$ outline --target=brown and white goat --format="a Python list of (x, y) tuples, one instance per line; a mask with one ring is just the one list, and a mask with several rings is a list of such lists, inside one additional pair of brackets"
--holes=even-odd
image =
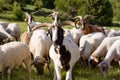
[(86, 19), (89, 17), (95, 17), (97, 16), (87, 15), (83, 18), (81, 17), (83, 16), (81, 16), (74, 17), (78, 19), (75, 21), (75, 27), (77, 28), (81, 28), (77, 26), (79, 25), (77, 24), (81, 24), (83, 32), (86, 34), (88, 34), (92, 32), (103, 32), (105, 34), (104, 28), (102, 26), (94, 25), (89, 24), (88, 20)]

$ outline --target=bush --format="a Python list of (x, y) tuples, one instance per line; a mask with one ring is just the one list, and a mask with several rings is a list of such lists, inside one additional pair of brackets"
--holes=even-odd
[(15, 1), (13, 4), (13, 14), (16, 19), (23, 20), (23, 14), (21, 9), (20, 4)]
[(41, 0), (35, 0), (34, 3), (34, 5), (38, 8), (36, 9), (40, 9), (42, 6), (43, 5)]
[(86, 15), (94, 15), (99, 17), (97, 18), (92, 20), (92, 22), (90, 19), (91, 22), (102, 25), (112, 25), (113, 11), (112, 7), (109, 1), (110, 0), (55, 0), (55, 5), (57, 10), (58, 9), (60, 11), (64, 11), (68, 16), (68, 17), (72, 18), (77, 15), (82, 15), (84, 17)]

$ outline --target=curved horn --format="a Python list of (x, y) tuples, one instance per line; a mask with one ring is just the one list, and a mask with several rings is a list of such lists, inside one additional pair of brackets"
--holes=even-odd
[(86, 15), (85, 14), (84, 19), (88, 19), (89, 17), (94, 18), (98, 17), (96, 16), (90, 15)]
[(39, 28), (44, 27), (51, 27), (51, 24), (49, 23), (42, 23), (38, 25), (33, 27), (32, 30), (33, 31)]
[(59, 26), (63, 26), (68, 25), (75, 26), (75, 23), (71, 21), (64, 21), (60, 23)]
[(54, 16), (54, 13), (52, 13), (47, 16), (50, 17)]
[(82, 20), (82, 16), (78, 16), (74, 17), (74, 19), (78, 19)]
[(38, 13), (40, 10), (36, 10), (38, 11), (31, 12), (31, 15)]
[(80, 22), (79, 18), (78, 20), (75, 20), (75, 28), (78, 29), (81, 27), (76, 24), (80, 23)]
[(27, 12), (25, 12), (23, 13), (27, 16), (31, 15)]

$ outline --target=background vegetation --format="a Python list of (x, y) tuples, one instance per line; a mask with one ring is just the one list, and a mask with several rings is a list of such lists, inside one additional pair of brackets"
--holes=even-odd
[(35, 6), (34, 9), (34, 10), (38, 10), (42, 8), (55, 9), (59, 10), (59, 11), (62, 15), (62, 20), (65, 19), (71, 19), (75, 16), (78, 15), (82, 15), (83, 17), (87, 14), (98, 16), (96, 19), (89, 20), (92, 21), (90, 22), (94, 24), (107, 25), (112, 25), (112, 21), (114, 20), (116, 21), (120, 21), (120, 16), (119, 18), (120, 14), (119, 12), (120, 10), (120, 0), (28, 0), (30, 1), (26, 0), (0, 0), (0, 12), (7, 11), (13, 11), (14, 17), (19, 20), (23, 20), (23, 16), (21, 15), (23, 15), (22, 11), (29, 11), (25, 9), (27, 5), (31, 5)]
[[(20, 26), (21, 34), (25, 31), (26, 31), (26, 24), (24, 21), (24, 13), (23, 15), (22, 11), (25, 11), (30, 13), (39, 10), (39, 12), (33, 15), (36, 21), (41, 22), (52, 22), (52, 19), (49, 17), (47, 16), (54, 10), (52, 9), (57, 9), (62, 16), (61, 17), (60, 16), (61, 20), (69, 19), (73, 19), (73, 17), (77, 15), (82, 15), (84, 18), (84, 15), (89, 14), (95, 15), (99, 15), (99, 16), (95, 21), (91, 21), (91, 23), (96, 24), (104, 25), (108, 27), (108, 29), (116, 29), (116, 30), (120, 29), (120, 0), (0, 0), (0, 21), (5, 21), (10, 23), (15, 22)], [(107, 78), (104, 78), (100, 73), (99, 69), (97, 68), (93, 69), (82, 63), (78, 62), (75, 66), (73, 70), (73, 80), (120, 80), (120, 75), (118, 75), (114, 72), (120, 68), (117, 66), (112, 67), (109, 73)], [(32, 69), (30, 79), (33, 80), (51, 80), (53, 76), (53, 67), (51, 64), (51, 74), (49, 74), (47, 69), (45, 67), (45, 74), (41, 76), (37, 75), (36, 72), (36, 71), (32, 65)], [(13, 70), (11, 77), (12, 79), (10, 80), (26, 80), (27, 73), (26, 69), (19, 69), (17, 68)], [(65, 80), (65, 71), (62, 71), (62, 80)], [(7, 80), (5, 77), (3, 80)], [(71, 27), (66, 27), (69, 28), (73, 28)], [(1, 80), (1, 77), (0, 79)]]

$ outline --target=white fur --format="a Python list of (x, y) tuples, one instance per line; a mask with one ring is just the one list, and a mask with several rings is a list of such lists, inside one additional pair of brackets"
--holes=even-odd
[(8, 75), (8, 79), (10, 79), (10, 77), (11, 71), (14, 67), (19, 66), (23, 63), (21, 62), (24, 62), (29, 72), (30, 72), (31, 58), (31, 57), (28, 46), (24, 43), (22, 42), (9, 42), (11, 43), (7, 43), (5, 44), (0, 46), (0, 73), (1, 71), (3, 75), (4, 73), (4, 71), (7, 67), (8, 69), (7, 68)]
[(20, 29), (17, 23), (10, 23), (6, 29), (7, 32), (17, 40), (19, 39), (20, 35)]
[(118, 37), (106, 37), (99, 46), (92, 54), (90, 57), (90, 59), (94, 59), (92, 60), (97, 59), (94, 61), (98, 62), (98, 58), (106, 55), (107, 52), (111, 46), (116, 40), (120, 40), (120, 39), (119, 35)]
[(51, 40), (49, 36), (48, 37), (45, 30), (37, 29), (39, 30), (35, 30), (32, 35), (30, 40), (29, 45), (30, 50), (32, 53), (34, 57), (34, 59), (38, 56), (42, 58), (46, 55), (47, 57), (49, 53), (49, 49), (51, 45)]
[(111, 37), (120, 36), (120, 31), (110, 31), (108, 35), (108, 37)]
[[(98, 65), (102, 72), (105, 77), (110, 68), (110, 64), (113, 59), (118, 60), (120, 60), (120, 44), (119, 46), (120, 40), (116, 40), (109, 49), (103, 61), (100, 63)], [(108, 71), (104, 70), (101, 69), (103, 65), (106, 65), (107, 70)], [(108, 66), (108, 67), (107, 68), (107, 66)]]
[[(8, 33), (6, 31), (4, 27), (5, 26), (0, 25), (0, 32), (1, 40), (7, 39), (11, 39), (9, 40), (14, 41), (16, 39)], [(1, 44), (1, 43), (0, 42), (0, 44)]]
[[(63, 45), (65, 45), (66, 50), (68, 50), (71, 54), (71, 59), (69, 63), (67, 64), (70, 64), (70, 68), (66, 73), (66, 80), (69, 80), (67, 79), (72, 80), (72, 71), (73, 67), (80, 57), (79, 50), (78, 46), (71, 40), (71, 42), (69, 41), (70, 37), (69, 39), (66, 37), (65, 36), (62, 44)], [(56, 53), (55, 48), (54, 50), (55, 46), (53, 45), (51, 45), (49, 53), (50, 57), (52, 60), (54, 64), (55, 74), (54, 75), (54, 79), (52, 80), (56, 80), (56, 76), (57, 78), (57, 80), (61, 80), (61, 75), (60, 71), (63, 67), (60, 61), (60, 53)], [(58, 49), (59, 51), (59, 46)]]
[(75, 43), (78, 44), (79, 44), (79, 40), (80, 40), (82, 35), (84, 35), (84, 32), (80, 29), (72, 28), (70, 31)]
[(93, 51), (95, 51), (105, 37), (105, 35), (101, 32), (95, 32), (91, 33), (87, 35), (83, 35), (80, 40), (79, 43), (79, 48), (81, 56), (84, 60), (89, 58), (89, 57)]
[(0, 26), (1, 25), (5, 28), (3, 29), (7, 28), (7, 27), (9, 23), (5, 22), (0, 22)]

